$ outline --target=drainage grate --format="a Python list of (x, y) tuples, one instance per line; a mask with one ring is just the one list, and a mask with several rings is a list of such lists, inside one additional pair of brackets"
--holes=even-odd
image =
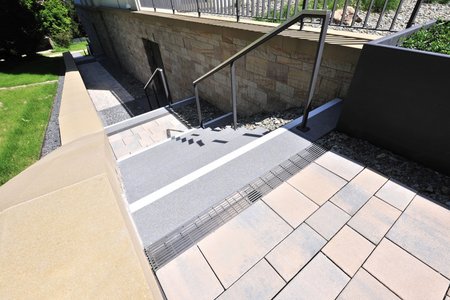
[(202, 213), (201, 215), (191, 220), (176, 230), (146, 248), (145, 251), (153, 270), (156, 271), (186, 250), (194, 245), (208, 234), (219, 227), (250, 206), (255, 202), (290, 178), (326, 152), (324, 149), (316, 145), (311, 145), (259, 178), (250, 183), (234, 194), (228, 197), (219, 204)]

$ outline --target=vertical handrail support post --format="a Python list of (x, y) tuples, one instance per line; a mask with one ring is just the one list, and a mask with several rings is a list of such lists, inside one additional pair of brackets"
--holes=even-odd
[(230, 66), (231, 81), (232, 99), (233, 122), (233, 127), (235, 131), (237, 128), (237, 88), (235, 74), (235, 61), (233, 61)]
[(328, 25), (330, 18), (330, 12), (328, 11), (324, 18), (324, 21), (320, 33), (319, 41), (318, 46), (316, 52), (316, 58), (314, 64), (313, 70), (309, 86), (309, 89), (307, 98), (307, 102), (305, 106), (303, 115), (302, 122), (297, 128), (298, 129), (305, 132), (309, 130), (307, 126), (307, 122), (311, 104), (314, 93), (317, 80), (323, 52), (325, 41)]

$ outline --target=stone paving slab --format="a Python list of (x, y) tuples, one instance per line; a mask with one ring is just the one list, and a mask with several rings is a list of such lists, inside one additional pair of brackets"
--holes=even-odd
[(346, 287), (342, 292), (337, 299), (340, 300), (352, 300), (356, 299), (379, 300), (399, 300), (401, 299), (372, 276), (368, 272), (361, 268), (351, 280)]
[(234, 300), (238, 299), (243, 300), (251, 300), (258, 299), (262, 300), (267, 299), (272, 299), (285, 284), (285, 282), (267, 262), (265, 259), (262, 259), (227, 290), (216, 299), (221, 300)]
[(313, 230), (307, 224), (303, 224), (292, 233), (269, 253), (266, 258), (269, 262), (286, 281), (292, 279), (320, 250), (326, 243), (326, 240)]
[[(348, 166), (356, 168), (345, 176), (346, 168), (329, 165), (325, 168), (328, 159), (335, 160), (334, 154), (322, 159), (323, 167), (313, 164), (303, 170), (230, 221), (198, 243), (204, 259), (226, 290), (220, 297), (231, 299), (268, 299), (276, 293), (274, 299), (366, 299), (449, 299), (450, 231), (450, 211), (418, 196), (408, 189), (368, 169), (360, 170), (350, 163), (337, 159)], [(349, 188), (358, 191), (360, 198), (344, 198)], [(314, 189), (305, 184), (317, 185)], [(342, 201), (336, 201), (338, 193)], [(351, 179), (348, 183), (343, 178)], [(176, 289), (175, 284), (169, 289)]]
[(326, 239), (330, 240), (344, 225), (350, 218), (350, 216), (339, 208), (330, 202), (327, 202), (311, 216), (305, 222)]
[(182, 300), (187, 299), (213, 299), (219, 295), (224, 290), (220, 283), (203, 257), (197, 246), (194, 246), (182, 254), (175, 260), (172, 261), (156, 273), (161, 285), (164, 290), (168, 300), (174, 300), (178, 299)]
[(380, 189), (387, 180), (388, 179), (368, 169), (365, 169), (360, 173), (347, 185), (334, 196), (331, 201), (349, 214), (354, 215), (370, 198), (378, 189)]
[(350, 221), (349, 225), (373, 243), (378, 244), (401, 214), (401, 211), (400, 211), (381, 200), (376, 197), (372, 197)]
[[(338, 176), (318, 165), (313, 163), (287, 181), (290, 184), (319, 205), (323, 204), (333, 195), (344, 186), (347, 182)], [(319, 181), (321, 184), (317, 184)]]
[(265, 204), (261, 200), (240, 214), (217, 230), (215, 233), (207, 237), (198, 244), (205, 257), (224, 286), (228, 288), (241, 276), (246, 272), (292, 231), (291, 227), (277, 215)]
[(283, 183), (280, 187), (263, 197), (263, 200), (289, 224), (294, 228), (298, 227), (299, 225), (317, 209), (318, 205), (316, 204), (287, 183)]
[(391, 289), (395, 293), (404, 299), (443, 299), (450, 283), (447, 279), (414, 257), (398, 246), (386, 239), (383, 240), (366, 262), (363, 267), (372, 275)]
[(344, 226), (327, 244), (322, 251), (329, 258), (346, 273), (350, 276), (354, 276), (357, 271), (367, 258), (375, 247), (375, 246), (348, 226)]
[(450, 211), (429, 201), (422, 197), (416, 196), (412, 202), (387, 235), (389, 239), (445, 276), (450, 280)]
[(343, 157), (332, 152), (327, 152), (316, 160), (316, 163), (336, 174), (348, 181), (352, 180), (354, 177), (364, 169), (364, 167)]
[(319, 300), (324, 299), (335, 299), (350, 279), (349, 277), (326, 257), (320, 252), (293, 280), (289, 282), (285, 288), (275, 298), (276, 300), (307, 299), (315, 299)]

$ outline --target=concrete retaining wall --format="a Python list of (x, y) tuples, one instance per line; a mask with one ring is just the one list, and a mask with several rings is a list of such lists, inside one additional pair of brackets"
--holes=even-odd
[[(151, 73), (142, 39), (148, 39), (159, 44), (171, 91), (174, 99), (180, 99), (193, 95), (192, 81), (199, 77), (274, 27), (237, 23), (225, 21), (149, 12), (133, 12), (115, 9), (93, 9), (78, 7), (79, 14), (97, 53), (104, 53), (141, 81), (145, 82)], [(238, 109), (240, 114), (251, 114), (261, 111), (270, 111), (299, 105), (305, 100), (312, 68), (318, 36), (317, 32), (301, 32), (294, 30), (288, 30), (238, 61), (236, 67), (238, 78)], [(337, 35), (328, 35), (314, 105), (318, 105), (336, 97), (345, 98), (359, 55), (361, 45), (368, 40)], [(229, 69), (227, 68), (199, 85), (201, 97), (226, 111), (230, 110), (230, 90)]]

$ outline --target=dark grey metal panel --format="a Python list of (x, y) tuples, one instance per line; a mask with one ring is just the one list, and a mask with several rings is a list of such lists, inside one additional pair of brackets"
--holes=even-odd
[(338, 125), (338, 129), (353, 136), (367, 140), (377, 145), (441, 171), (450, 174), (450, 90), (449, 86), (450, 56), (434, 54), (430, 55), (426, 52), (414, 50), (406, 50), (396, 47), (373, 44), (366, 44), (363, 48), (347, 98), (344, 102), (342, 114)]

